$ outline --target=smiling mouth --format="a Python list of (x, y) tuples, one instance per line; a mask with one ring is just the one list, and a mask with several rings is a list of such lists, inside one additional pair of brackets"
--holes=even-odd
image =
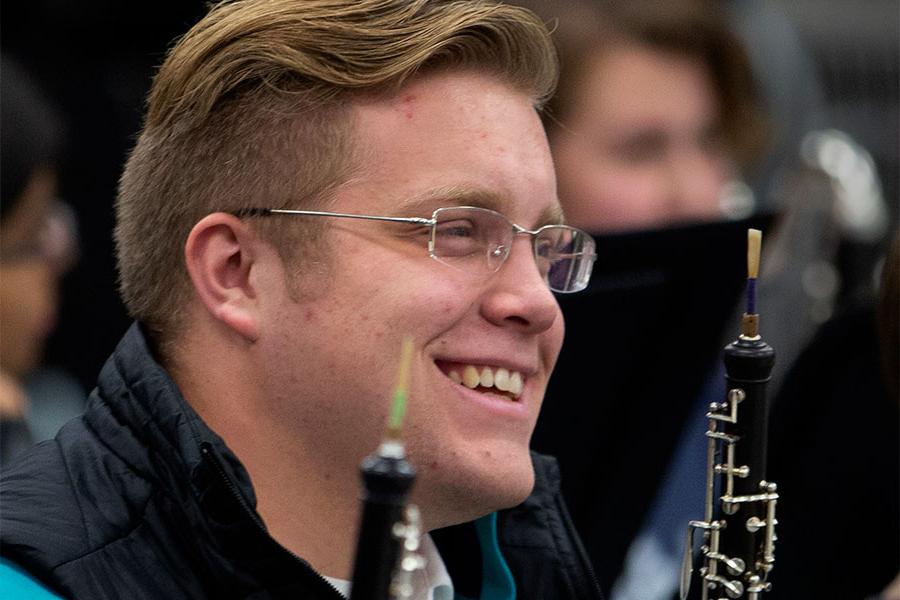
[(489, 393), (507, 398), (512, 401), (518, 401), (522, 393), (524, 385), (524, 377), (519, 371), (511, 371), (502, 367), (496, 367), (485, 365), (461, 364), (457, 363), (451, 364), (437, 364), (447, 377), (458, 384), (482, 393)]

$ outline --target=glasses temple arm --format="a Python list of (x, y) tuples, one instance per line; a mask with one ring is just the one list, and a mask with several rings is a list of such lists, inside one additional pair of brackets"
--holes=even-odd
[(426, 226), (431, 226), (435, 224), (435, 219), (415, 217), (392, 217), (320, 211), (289, 209), (270, 209), (251, 208), (247, 209), (242, 209), (236, 212), (236, 216), (266, 216), (274, 214), (278, 214), (302, 216), (321, 216), (383, 221), (408, 223)]

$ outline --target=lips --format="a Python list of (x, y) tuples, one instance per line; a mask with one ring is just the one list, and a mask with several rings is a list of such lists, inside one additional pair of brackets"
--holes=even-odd
[(518, 371), (492, 365), (460, 363), (437, 363), (446, 376), (456, 383), (477, 391), (488, 392), (505, 396), (511, 400), (516, 401), (520, 398), (524, 387), (525, 377), (522, 373)]

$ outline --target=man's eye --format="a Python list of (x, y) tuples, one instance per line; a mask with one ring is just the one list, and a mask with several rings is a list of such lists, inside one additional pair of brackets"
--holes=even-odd
[(665, 157), (668, 142), (666, 137), (663, 133), (655, 131), (647, 131), (625, 138), (614, 145), (614, 153), (623, 161), (634, 164), (640, 164), (658, 161)]
[(452, 222), (439, 224), (436, 229), (436, 234), (441, 237), (454, 238), (470, 238), (475, 236), (475, 227), (471, 222), (465, 221), (454, 221)]
[(483, 253), (484, 245), (481, 235), (481, 231), (471, 220), (460, 219), (437, 225), (435, 235), (435, 251), (439, 256), (450, 257), (466, 257)]

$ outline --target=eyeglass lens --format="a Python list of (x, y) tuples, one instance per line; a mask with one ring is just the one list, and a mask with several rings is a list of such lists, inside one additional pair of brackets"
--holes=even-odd
[[(482, 271), (495, 272), (500, 268), (509, 254), (516, 231), (511, 223), (505, 216), (492, 210), (473, 207), (453, 207), (440, 209), (434, 213), (435, 222), (430, 243), (430, 251), (434, 258), (467, 271)], [(587, 285), (594, 258), (594, 243), (590, 236), (579, 230), (560, 225), (549, 225), (538, 230), (533, 239), (534, 256), (541, 274), (552, 290), (565, 293), (581, 290)]]

